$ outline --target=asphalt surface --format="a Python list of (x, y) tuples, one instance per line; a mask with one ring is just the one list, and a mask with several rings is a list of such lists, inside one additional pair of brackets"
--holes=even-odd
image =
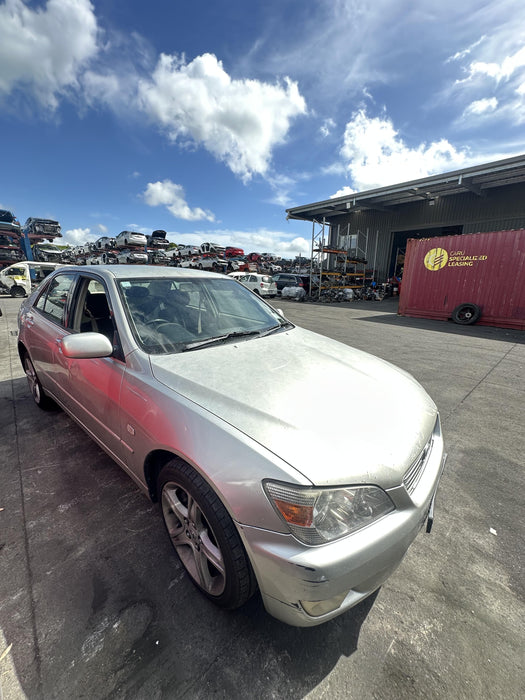
[[(42, 413), (32, 402), (16, 351), (17, 300), (0, 296), (0, 426), (0, 699), (143, 698), (352, 698), (379, 700), (397, 698), (525, 698), (525, 617), (524, 594), (525, 521), (523, 509), (525, 448), (525, 336), (523, 332), (397, 317), (395, 300), (327, 305), (282, 300), (277, 305), (294, 322), (383, 357), (410, 371), (428, 389), (441, 412), (449, 460), (441, 483), (432, 535), (419, 534), (400, 567), (376, 595), (340, 618), (313, 629), (291, 628), (267, 616), (258, 597), (236, 613), (218, 610), (194, 589), (171, 549), (159, 514), (132, 482), (63, 412)], [(369, 419), (379, 426), (396, 411), (396, 405), (379, 405)], [(330, 395), (319, 409), (319, 420), (330, 420)], [(352, 459), (351, 424), (347, 452), (341, 459)], [(348, 405), (354, 407), (358, 397), (348, 395)]]

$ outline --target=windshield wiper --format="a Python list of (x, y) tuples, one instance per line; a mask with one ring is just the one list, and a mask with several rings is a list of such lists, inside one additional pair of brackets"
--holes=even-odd
[(186, 344), (184, 348), (180, 351), (184, 352), (195, 349), (234, 338), (245, 337), (255, 335), (259, 336), (261, 332), (257, 330), (248, 330), (244, 331), (234, 331), (224, 335), (209, 338), (204, 340)]
[(276, 325), (269, 328), (263, 331), (259, 332), (259, 337), (267, 336), (280, 330), (286, 327), (293, 327), (292, 323), (288, 321), (282, 321)]

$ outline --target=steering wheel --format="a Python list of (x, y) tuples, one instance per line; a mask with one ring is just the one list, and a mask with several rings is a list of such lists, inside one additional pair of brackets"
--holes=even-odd
[(145, 325), (162, 324), (170, 323), (171, 322), (164, 318), (154, 318), (156, 319), (152, 319), (145, 321)]

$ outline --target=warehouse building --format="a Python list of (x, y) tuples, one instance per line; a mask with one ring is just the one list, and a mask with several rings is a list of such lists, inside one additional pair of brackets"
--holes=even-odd
[(525, 155), (515, 157), (412, 181), (348, 195), (288, 209), (287, 217), (312, 222), (312, 246), (314, 263), (323, 260), (327, 269), (335, 269), (342, 256), (331, 251), (345, 251), (349, 259), (366, 260), (363, 269), (367, 277), (382, 282), (396, 275), (402, 275), (405, 249), (408, 239), (525, 228)]

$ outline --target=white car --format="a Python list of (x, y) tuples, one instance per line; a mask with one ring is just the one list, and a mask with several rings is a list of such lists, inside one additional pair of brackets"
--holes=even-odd
[(126, 248), (130, 246), (146, 246), (147, 240), (145, 235), (137, 232), (131, 231), (122, 231), (116, 238), (116, 248)]
[(117, 254), (117, 259), (119, 264), (148, 264), (148, 256), (146, 253), (134, 250), (128, 249), (127, 250), (123, 250)]
[(95, 245), (98, 250), (105, 250), (114, 249), (116, 246), (116, 239), (111, 237), (103, 236), (105, 237), (101, 237), (95, 241)]
[(273, 297), (277, 296), (277, 285), (270, 276), (266, 275), (250, 273), (236, 279), (244, 285), (260, 296), (273, 298)]
[(184, 246), (178, 248), (180, 257), (184, 257), (200, 255), (200, 250), (198, 246), (193, 246), (189, 245), (191, 246)]

